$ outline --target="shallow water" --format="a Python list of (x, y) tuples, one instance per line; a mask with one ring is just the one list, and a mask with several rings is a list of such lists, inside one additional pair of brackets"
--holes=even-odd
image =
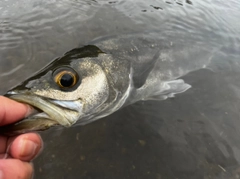
[(0, 88), (0, 94), (4, 94), (6, 90), (22, 81), (51, 61), (71, 49), (85, 44), (95, 38), (109, 35), (155, 31), (162, 37), (170, 33), (180, 39), (204, 41), (217, 49), (214, 53), (210, 65), (211, 69), (203, 69), (190, 73), (183, 77), (193, 87), (186, 92), (166, 101), (150, 101), (140, 102), (124, 108), (110, 116), (85, 126), (79, 126), (67, 129), (52, 129), (41, 133), (45, 143), (44, 152), (34, 161), (35, 167), (35, 178), (82, 178), (87, 179), (106, 178), (119, 178), (189, 179), (208, 179), (212, 178), (233, 179), (240, 177), (240, 112), (240, 80), (240, 26), (238, 22), (240, 17), (240, 4), (237, 0), (225, 1), (183, 1), (177, 0), (157, 1), (153, 0), (149, 1), (108, 1), (52, 0), (48, 1), (38, 0), (6, 0), (0, 2), (0, 80), (2, 84)]

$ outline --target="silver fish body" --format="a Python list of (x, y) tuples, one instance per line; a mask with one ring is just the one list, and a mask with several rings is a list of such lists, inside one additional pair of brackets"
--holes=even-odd
[(41, 71), (18, 86), (8, 91), (7, 96), (12, 99), (21, 102), (29, 104), (36, 108), (37, 112), (19, 122), (9, 126), (4, 129), (5, 133), (11, 135), (36, 130), (44, 130), (54, 125), (60, 125), (69, 127), (74, 124), (78, 124), (82, 125), (104, 117), (116, 111), (122, 107), (140, 100), (162, 100), (183, 92), (192, 87), (183, 81), (180, 77), (192, 71), (205, 67), (209, 64), (216, 49), (211, 48), (211, 45), (205, 46), (203, 42), (188, 40), (177, 40), (173, 38), (159, 38), (157, 33), (147, 33), (145, 34), (135, 34), (106, 37), (94, 40), (85, 46), (71, 50), (45, 67)]

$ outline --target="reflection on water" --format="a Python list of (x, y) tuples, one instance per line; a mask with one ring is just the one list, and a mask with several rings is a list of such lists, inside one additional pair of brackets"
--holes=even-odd
[(18, 1), (9, 0), (0, 2), (0, 78), (2, 85), (0, 91), (1, 95), (9, 88), (31, 75), (58, 56), (75, 47), (82, 45), (95, 38), (107, 35), (122, 34), (149, 31), (159, 32), (159, 36), (164, 37), (165, 33), (177, 34), (175, 38), (208, 42), (214, 46), (219, 46), (213, 54), (210, 66), (212, 70), (204, 69), (188, 74), (183, 78), (194, 87), (173, 99), (162, 101), (153, 101), (139, 102), (123, 109), (105, 118), (85, 126), (66, 129), (52, 129), (41, 133), (45, 143), (44, 152), (34, 161), (35, 167), (35, 178), (107, 178), (154, 178), (208, 179), (212, 178), (233, 179), (240, 177), (240, 129), (239, 111), (240, 85), (239, 79), (240, 71), (240, 42), (239, 38), (240, 30), (238, 21), (240, 16), (240, 5), (237, 0), (225, 1), (221, 0), (215, 1), (115, 1), (66, 0), (52, 1), (34, 0), (24, 0)]

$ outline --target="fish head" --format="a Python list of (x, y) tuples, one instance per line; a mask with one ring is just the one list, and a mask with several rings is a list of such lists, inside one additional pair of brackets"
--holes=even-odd
[(16, 101), (29, 104), (35, 109), (36, 109), (34, 113), (26, 118), (18, 122), (7, 127), (4, 133), (17, 134), (37, 130), (44, 130), (54, 125), (61, 125), (67, 127), (71, 126), (79, 120), (84, 120), (95, 113), (101, 111), (105, 103), (109, 97), (109, 85), (106, 72), (98, 61), (97, 57), (103, 53), (99, 49), (95, 49), (95, 53), (77, 55), (70, 51), (61, 58), (59, 58), (54, 61), (35, 75), (7, 92), (6, 96)]

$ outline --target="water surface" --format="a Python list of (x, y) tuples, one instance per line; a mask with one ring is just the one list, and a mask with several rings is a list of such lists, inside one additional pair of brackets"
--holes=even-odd
[(93, 39), (108, 35), (113, 35), (154, 31), (159, 33), (159, 37), (167, 37), (166, 34), (172, 34), (176, 39), (186, 39), (186, 41), (201, 41), (215, 49), (209, 67), (192, 72), (182, 78), (192, 86), (191, 90), (165, 101), (150, 101), (140, 102), (122, 109), (112, 115), (85, 126), (77, 126), (69, 129), (55, 128), (41, 133), (45, 143), (44, 152), (34, 161), (35, 167), (35, 178), (44, 179), (58, 178), (109, 179), (115, 178), (160, 179), (213, 179), (236, 179), (240, 177), (240, 99), (240, 50), (240, 26), (238, 22), (240, 17), (240, 3), (236, 0), (225, 1), (221, 0), (213, 1), (191, 1), (171, 0), (163, 1), (149, 0), (130, 1), (54, 0), (47, 1), (39, 0), (6, 0), (0, 2), (0, 79), (1, 83), (0, 94), (4, 94), (6, 90), (33, 74), (55, 58), (76, 47), (86, 44)]

